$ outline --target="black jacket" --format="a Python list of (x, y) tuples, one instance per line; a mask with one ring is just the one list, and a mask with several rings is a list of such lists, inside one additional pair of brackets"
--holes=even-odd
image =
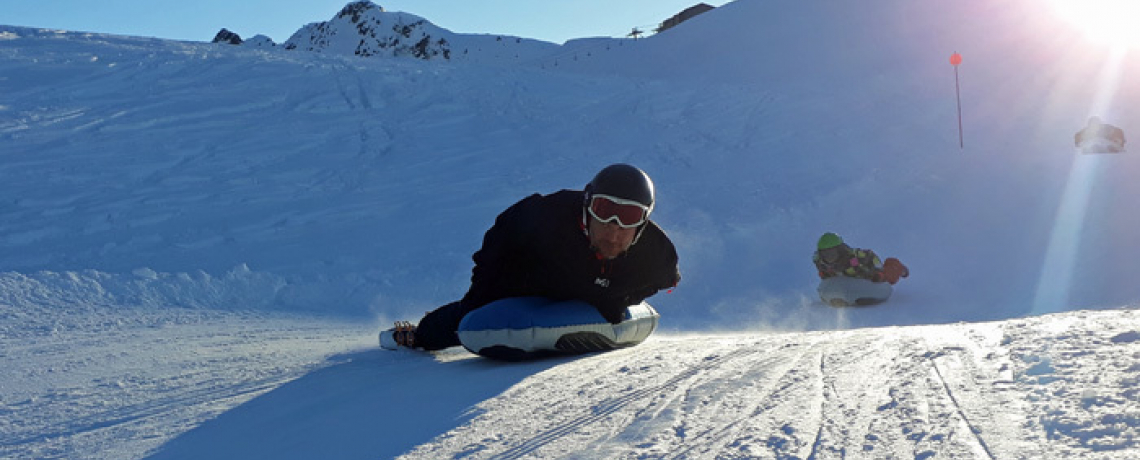
[(663, 231), (652, 221), (648, 222), (636, 243), (626, 252), (612, 260), (601, 259), (591, 247), (583, 228), (584, 192), (564, 190), (548, 195), (532, 195), (511, 206), (497, 217), (495, 223), (485, 234), (482, 248), (473, 255), (474, 263), (471, 287), (462, 300), (465, 309), (472, 310), (493, 301), (508, 297), (539, 296), (559, 300), (582, 300), (596, 307), (609, 322), (621, 322), (625, 307), (638, 303), (661, 290), (675, 286), (680, 279), (676, 249)]

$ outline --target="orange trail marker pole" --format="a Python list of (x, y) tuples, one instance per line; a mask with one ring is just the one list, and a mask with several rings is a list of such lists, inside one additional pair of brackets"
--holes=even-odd
[(960, 95), (960, 88), (958, 74), (958, 66), (962, 61), (962, 56), (955, 51), (950, 58), (950, 62), (954, 68), (955, 72), (955, 81), (958, 117), (959, 136), (960, 144), (960, 149), (964, 149), (962, 121)]

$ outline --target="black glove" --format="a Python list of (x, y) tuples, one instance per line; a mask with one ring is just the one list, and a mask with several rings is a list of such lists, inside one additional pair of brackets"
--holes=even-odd
[(598, 310), (601, 314), (609, 323), (613, 324), (617, 324), (623, 321), (624, 319), (626, 308), (622, 307), (620, 308), (598, 308)]

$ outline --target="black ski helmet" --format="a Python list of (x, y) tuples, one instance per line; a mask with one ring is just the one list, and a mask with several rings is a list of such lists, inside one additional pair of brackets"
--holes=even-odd
[(626, 164), (613, 164), (600, 170), (585, 188), (587, 203), (594, 194), (608, 195), (617, 198), (635, 201), (647, 207), (651, 212), (654, 206), (655, 190), (653, 182), (645, 172), (634, 166)]

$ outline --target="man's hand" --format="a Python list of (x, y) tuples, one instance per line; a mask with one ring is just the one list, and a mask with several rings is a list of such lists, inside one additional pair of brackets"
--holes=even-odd
[(626, 308), (622, 307), (617, 309), (598, 309), (602, 315), (609, 323), (613, 324), (617, 324), (623, 321), (624, 319)]

